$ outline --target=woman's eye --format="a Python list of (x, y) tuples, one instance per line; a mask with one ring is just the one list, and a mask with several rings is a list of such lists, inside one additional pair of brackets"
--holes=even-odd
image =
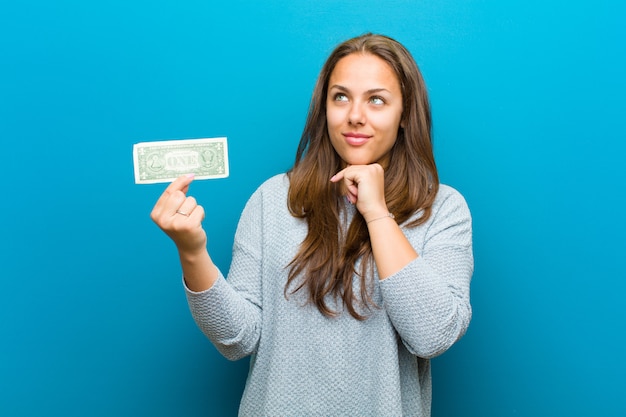
[(342, 93), (338, 93), (334, 95), (334, 100), (337, 101), (347, 101), (348, 99), (346, 95)]
[(370, 102), (376, 105), (380, 105), (385, 104), (385, 102), (381, 97), (375, 96), (370, 99)]

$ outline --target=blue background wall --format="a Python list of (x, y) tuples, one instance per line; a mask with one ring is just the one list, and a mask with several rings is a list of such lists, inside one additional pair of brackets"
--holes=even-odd
[(174, 245), (150, 222), (148, 214), (164, 185), (137, 186), (133, 182), (131, 144), (149, 140), (229, 136), (231, 178), (194, 183), (192, 191), (206, 208), (210, 249), (220, 267), (227, 271), (235, 224), (246, 199), (265, 178), (287, 169), (292, 162), (315, 77), (326, 56), (338, 42), (369, 30), (395, 36), (412, 51), (428, 83), (434, 112), (436, 151), (442, 180), (465, 194), (474, 215), (476, 269), (473, 284), (474, 319), (467, 336), (434, 363), (434, 416), (626, 416), (624, 347), (626, 324), (623, 301), (626, 290), (624, 198), (626, 123), (626, 52), (625, 7), (622, 1), (407, 1), (333, 1), (287, 0), (263, 2), (155, 1), (30, 1), (0, 5), (0, 122), (2, 185), (0, 189), (0, 416), (234, 416), (246, 374), (247, 361), (232, 363), (221, 358), (195, 327), (186, 307)]

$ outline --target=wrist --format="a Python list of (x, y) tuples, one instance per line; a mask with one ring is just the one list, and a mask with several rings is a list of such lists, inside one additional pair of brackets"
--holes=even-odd
[(202, 251), (179, 251), (180, 260), (182, 268), (184, 280), (188, 289), (195, 292), (200, 292), (211, 288), (217, 279), (219, 274), (217, 268), (211, 259), (205, 247)]
[(395, 219), (395, 216), (390, 212), (385, 213), (387, 214), (379, 214), (375, 216), (369, 216), (366, 220), (366, 224), (369, 224), (380, 220), (389, 219)]
[(193, 264), (198, 262), (208, 256), (208, 252), (205, 246), (197, 248), (191, 248), (177, 247), (179, 255), (181, 262), (189, 263)]

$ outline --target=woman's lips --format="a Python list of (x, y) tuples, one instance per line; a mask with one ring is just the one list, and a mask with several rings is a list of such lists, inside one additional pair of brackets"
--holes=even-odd
[(346, 142), (350, 145), (354, 146), (358, 146), (362, 145), (368, 141), (371, 136), (369, 135), (358, 133), (343, 133), (344, 138), (345, 136)]

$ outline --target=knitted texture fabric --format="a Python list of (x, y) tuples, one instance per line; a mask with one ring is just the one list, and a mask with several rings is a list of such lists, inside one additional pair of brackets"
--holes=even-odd
[[(331, 299), (328, 303), (339, 313), (337, 317), (327, 318), (308, 302), (306, 291), (284, 294), (288, 268), (307, 232), (306, 221), (292, 217), (287, 209), (288, 177), (282, 173), (266, 181), (250, 198), (241, 216), (235, 237), (232, 262), (227, 280), (221, 273), (216, 283), (207, 291), (195, 292), (185, 289), (191, 312), (198, 326), (224, 356), (232, 361), (252, 354), (250, 370), (239, 410), (241, 416), (430, 416), (432, 391), (429, 359), (444, 352), (465, 333), (471, 318), (469, 290), (473, 266), (471, 216), (463, 196), (450, 187), (441, 184), (429, 221), (415, 228), (401, 228), (420, 256), (397, 273), (380, 282), (376, 270), (373, 282), (373, 299), (376, 304), (368, 313), (367, 320), (358, 321)], [(353, 206), (346, 202), (346, 222), (358, 214)]]

